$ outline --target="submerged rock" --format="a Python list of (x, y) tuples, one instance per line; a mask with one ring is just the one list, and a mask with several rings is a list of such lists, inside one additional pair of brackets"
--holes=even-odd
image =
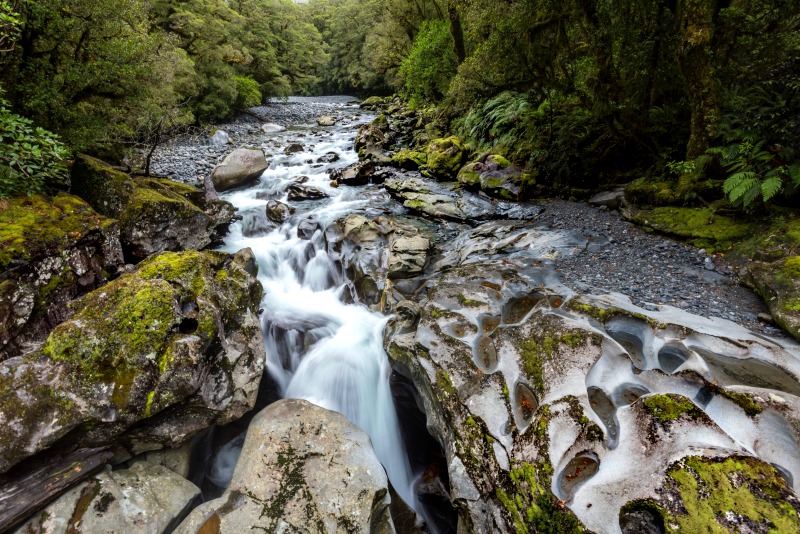
[(139, 531), (157, 534), (169, 532), (185, 517), (196, 498), (200, 496), (200, 489), (184, 478), (164, 467), (147, 462), (136, 462), (130, 468), (112, 471), (108, 469), (72, 489), (38, 513), (17, 530), (17, 534), (37, 533), (42, 534), (91, 534), (103, 532), (130, 532)]
[(217, 191), (224, 191), (256, 180), (269, 166), (262, 149), (244, 148), (239, 148), (227, 155), (220, 164), (215, 167), (211, 174), (211, 179)]
[(326, 410), (303, 400), (281, 400), (269, 406), (254, 418), (249, 428), (238, 464), (227, 490), (220, 498), (203, 504), (196, 508), (176, 530), (177, 534), (193, 534), (197, 532), (249, 532), (256, 529), (268, 532), (289, 531), (311, 531), (321, 533), (344, 533), (355, 532), (394, 533), (394, 528), (389, 512), (390, 499), (386, 475), (373, 450), (368, 435), (338, 413)]
[(111, 167), (99, 160), (81, 154), (74, 164), (72, 174), (72, 192), (82, 197), (96, 210), (103, 215), (117, 219), (120, 226), (120, 236), (127, 261), (135, 263), (157, 252), (201, 249), (219, 240), (234, 216), (234, 209), (229, 203), (217, 200), (207, 200), (204, 192), (195, 187), (165, 179), (145, 178), (136, 179)]
[(68, 302), (100, 286), (124, 269), (124, 263), (118, 223), (99, 214), (82, 200), (74, 196), (61, 193), (52, 198), (37, 194), (8, 200), (4, 209), (0, 211), (0, 361), (23, 353), (27, 348), (43, 341), (51, 330), (69, 316)]
[(164, 253), (141, 263), (136, 271), (125, 275), (76, 301), (74, 317), (54, 328), (41, 350), (0, 363), (0, 473), (47, 447), (69, 448), (117, 444), (119, 457), (183, 443), (212, 423), (224, 424), (238, 418), (254, 405), (265, 361), (257, 313), (263, 289), (254, 277), (255, 261), (248, 249), (234, 256), (213, 252)]

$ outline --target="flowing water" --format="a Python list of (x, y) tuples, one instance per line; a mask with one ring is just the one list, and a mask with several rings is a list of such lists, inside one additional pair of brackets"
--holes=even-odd
[[(357, 125), (373, 118), (343, 104), (338, 111), (348, 117), (347, 123), (328, 128), (305, 125), (295, 126), (284, 132), (265, 135), (262, 144), (272, 162), (256, 185), (221, 195), (236, 207), (243, 220), (233, 225), (222, 249), (231, 252), (247, 247), (252, 248), (259, 265), (259, 279), (265, 290), (262, 319), (268, 371), (286, 398), (301, 398), (343, 414), (367, 432), (395, 490), (410, 505), (416, 508), (412, 490), (412, 473), (406, 453), (390, 388), (390, 364), (383, 348), (383, 330), (387, 319), (352, 300), (341, 265), (327, 254), (323, 229), (339, 218), (353, 212), (374, 210), (383, 193), (377, 188), (331, 187), (329, 173), (331, 168), (346, 166), (358, 160), (352, 146)], [(264, 214), (268, 198), (278, 200), (297, 208), (297, 212), (281, 225), (270, 229)], [(289, 202), (286, 190), (299, 176), (309, 177), (302, 185), (316, 188), (331, 196), (326, 199)], [(283, 149), (292, 143), (304, 144), (301, 152), (285, 154)], [(332, 163), (318, 162), (320, 156), (335, 153), (339, 159)], [(217, 459), (221, 471), (232, 471), (230, 460)], [(306, 233), (297, 231), (301, 222), (312, 229)], [(320, 224), (315, 231), (308, 223), (309, 219)]]

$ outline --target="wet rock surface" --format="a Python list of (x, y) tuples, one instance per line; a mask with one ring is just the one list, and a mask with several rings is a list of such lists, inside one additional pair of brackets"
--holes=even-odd
[(250, 425), (236, 470), (226, 492), (220, 498), (203, 504), (194, 510), (175, 532), (180, 534), (202, 532), (248, 532), (256, 528), (271, 532), (287, 531), (337, 533), (361, 532), (390, 533), (395, 532), (389, 512), (390, 499), (386, 474), (374, 453), (368, 435), (338, 413), (323, 409), (303, 400), (281, 400), (271, 405), (255, 417)]
[(246, 251), (236, 256), (208, 252), (163, 253), (140, 264), (136, 272), (127, 274), (91, 293), (74, 304), (75, 316), (54, 329), (41, 350), (1, 362), (0, 376), (0, 471), (4, 472), (19, 462), (45, 449), (57, 452), (82, 447), (115, 445), (118, 458), (130, 457), (145, 451), (180, 445), (214, 422), (222, 424), (240, 417), (253, 405), (264, 365), (263, 352), (256, 313), (263, 292), (251, 273), (255, 266)]

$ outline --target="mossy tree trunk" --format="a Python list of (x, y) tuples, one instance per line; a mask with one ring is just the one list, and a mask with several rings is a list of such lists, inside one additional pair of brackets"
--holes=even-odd
[(685, 81), (691, 114), (690, 136), (686, 153), (686, 160), (692, 160), (705, 153), (715, 135), (719, 119), (718, 92), (711, 55), (711, 47), (714, 29), (714, 15), (717, 8), (717, 0), (678, 0), (677, 13), (680, 43), (678, 47), (677, 60)]
[(450, 23), (450, 32), (453, 40), (454, 50), (457, 59), (457, 63), (460, 65), (466, 58), (466, 51), (462, 25), (460, 15), (456, 6), (451, 0), (448, 4), (448, 15)]

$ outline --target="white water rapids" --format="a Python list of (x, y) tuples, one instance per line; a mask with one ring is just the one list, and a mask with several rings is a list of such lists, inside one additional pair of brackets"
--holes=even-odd
[[(358, 160), (352, 147), (355, 129), (352, 125), (327, 128), (301, 126), (265, 137), (264, 146), (276, 155), (256, 185), (221, 195), (235, 206), (246, 221), (233, 224), (221, 250), (233, 252), (246, 247), (252, 248), (259, 265), (259, 279), (265, 290), (262, 319), (268, 371), (278, 384), (282, 395), (288, 398), (302, 398), (345, 415), (369, 434), (375, 451), (396, 491), (411, 506), (416, 507), (412, 489), (412, 475), (390, 389), (390, 365), (383, 348), (383, 334), (386, 318), (357, 303), (347, 304), (344, 297), (345, 281), (340, 266), (327, 255), (323, 232), (318, 229), (310, 240), (298, 238), (298, 223), (309, 218), (320, 223), (321, 228), (354, 211), (366, 209), (370, 202), (353, 187), (330, 187), (329, 169), (343, 167)], [(247, 218), (264, 214), (268, 197), (294, 206), (298, 211), (280, 227), (259, 232), (247, 232)], [(288, 202), (285, 190), (299, 176), (309, 177), (304, 184), (326, 192), (331, 197), (325, 200)], [(316, 164), (318, 157), (330, 152), (336, 153), (340, 159), (334, 163)], [(291, 142), (303, 143), (304, 151), (287, 155), (282, 150)], [(351, 116), (358, 111), (344, 108)]]

